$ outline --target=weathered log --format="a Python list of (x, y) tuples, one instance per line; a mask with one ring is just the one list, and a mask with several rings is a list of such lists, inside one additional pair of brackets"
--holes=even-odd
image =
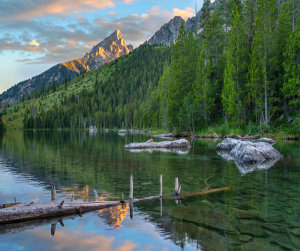
[(127, 149), (159, 149), (163, 148), (168, 149), (190, 149), (191, 147), (191, 145), (189, 141), (185, 139), (180, 139), (178, 140), (171, 141), (153, 142), (133, 143), (125, 145), (124, 148)]
[(119, 205), (123, 204), (118, 201), (112, 201), (110, 202), (84, 202), (80, 203), (76, 202), (63, 203), (61, 202), (60, 204), (55, 202), (45, 203), (34, 203), (29, 205), (22, 203), (16, 205), (11, 207), (7, 208), (0, 209), (0, 224), (19, 222), (24, 221), (28, 221), (38, 219), (44, 219), (53, 217), (57, 217), (76, 214), (82, 214), (90, 211), (102, 209)]
[[(173, 196), (175, 195), (166, 195), (162, 196), (162, 199), (175, 199), (179, 200), (185, 198), (200, 196), (226, 191), (230, 190), (233, 187), (229, 186), (226, 186), (228, 187), (216, 188), (210, 189), (206, 188), (202, 190), (198, 191), (190, 192), (183, 193), (181, 196), (175, 197)], [(155, 200), (160, 198), (160, 196), (151, 196), (153, 197), (149, 197), (140, 199), (136, 199), (133, 201), (134, 203)]]
[[(175, 196), (162, 196), (162, 174), (160, 177), (160, 196), (149, 197), (140, 199), (133, 199), (133, 177), (131, 174), (130, 179), (130, 190), (129, 201), (124, 201), (123, 192), (122, 195), (122, 200), (118, 201), (104, 201), (100, 202), (96, 201), (92, 202), (74, 202), (72, 197), (72, 202), (66, 203), (62, 201), (58, 204), (56, 200), (55, 184), (52, 184), (51, 195), (51, 203), (36, 203), (32, 202), (28, 204), (22, 203), (16, 203), (4, 204), (0, 210), (0, 224), (13, 223), (17, 222), (37, 220), (78, 214), (81, 218), (82, 214), (90, 211), (102, 209), (119, 205), (123, 205), (126, 203), (130, 203), (130, 217), (133, 218), (133, 203), (152, 200), (160, 198), (163, 199), (170, 199), (175, 197), (177, 203), (184, 197), (199, 196), (229, 190), (231, 187), (212, 189), (208, 187), (201, 191), (195, 192), (189, 192), (179, 196), (181, 188), (178, 182), (178, 178), (175, 179)], [(98, 197), (97, 193), (94, 189), (94, 197)], [(53, 234), (55, 233), (55, 229), (53, 229)], [(8, 209), (7, 205), (11, 205)]]
[[(16, 222), (29, 221), (39, 219), (45, 219), (54, 217), (58, 217), (70, 215), (74, 215), (78, 214), (80, 217), (84, 213), (105, 208), (112, 207), (119, 205), (123, 205), (123, 203), (119, 201), (104, 201), (102, 202), (75, 202), (63, 203), (64, 207), (59, 208), (59, 206), (62, 202), (59, 204), (55, 202), (45, 203), (32, 203), (28, 204), (20, 203), (8, 208), (4, 208), (0, 209), (0, 224), (14, 223)], [(232, 186), (227, 186), (229, 187), (210, 189), (205, 189), (201, 191), (182, 193), (182, 197), (186, 198), (191, 197), (204, 195), (230, 190)], [(130, 202), (135, 203), (140, 202), (149, 201), (160, 198), (160, 196), (155, 196), (146, 198), (138, 199), (130, 199)], [(165, 196), (162, 196), (162, 199), (170, 199), (174, 198), (174, 195), (169, 195)], [(129, 203), (126, 200), (125, 203)]]

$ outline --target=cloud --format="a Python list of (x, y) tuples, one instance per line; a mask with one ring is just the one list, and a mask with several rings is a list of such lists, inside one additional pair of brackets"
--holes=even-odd
[(34, 40), (30, 41), (26, 43), (22, 43), (19, 41), (14, 41), (13, 39), (9, 38), (0, 38), (0, 52), (3, 50), (17, 51), (21, 51), (35, 53), (41, 53), (45, 51), (41, 48), (39, 48), (39, 46), (40, 44)]
[(39, 47), (40, 45), (41, 44), (36, 41), (37, 40), (33, 40), (28, 43), (30, 46)]
[(184, 10), (183, 10), (176, 8), (173, 9), (173, 15), (176, 16), (180, 16), (184, 19), (186, 20), (188, 18), (195, 16), (195, 10), (193, 8), (189, 7), (188, 7)]
[(0, 20), (28, 20), (36, 18), (41, 17), (52, 15), (56, 15), (67, 16), (75, 13), (86, 12), (92, 12), (96, 9), (102, 9), (111, 8), (115, 6), (116, 0), (78, 0), (74, 1), (66, 0), (39, 0), (35, 1), (27, 0), (20, 1), (16, 0), (0, 0), (3, 1), (0, 12)]
[[(164, 10), (159, 6), (154, 6), (145, 13), (121, 15), (111, 11), (104, 15), (96, 15), (92, 14), (88, 20), (81, 12), (66, 21), (63, 17), (49, 18), (40, 18), (36, 19), (19, 21), (13, 20), (6, 20), (6, 22), (0, 22), (0, 51), (17, 51), (26, 53), (18, 61), (23, 63), (38, 64), (44, 63), (53, 64), (63, 62), (82, 57), (101, 41), (117, 28), (120, 29), (125, 38), (126, 43), (137, 46), (147, 40), (164, 24), (176, 15), (180, 15), (186, 18), (192, 16), (192, 8), (187, 8), (183, 10), (175, 9), (171, 12)], [(105, 3), (112, 2), (116, 0), (109, 0), (101, 1), (97, 0), (99, 8)], [(85, 1), (79, 0), (77, 3), (95, 4), (94, 0)], [(65, 2), (63, 0), (51, 0), (49, 4)], [(44, 2), (44, 0), (40, 0), (39, 2)]]
[(126, 4), (129, 4), (135, 1), (138, 1), (136, 0), (124, 0), (125, 5)]

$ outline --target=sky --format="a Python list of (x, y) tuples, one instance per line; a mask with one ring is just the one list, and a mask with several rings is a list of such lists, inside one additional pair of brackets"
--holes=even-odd
[[(132, 44), (136, 47), (151, 37), (159, 28), (173, 17), (178, 15), (186, 19), (195, 15), (195, 0), (0, 0), (0, 93), (19, 82), (37, 75), (48, 69), (55, 64), (82, 57), (94, 46), (115, 30), (120, 29), (127, 44)], [(197, 0), (197, 6), (202, 5), (202, 0)]]

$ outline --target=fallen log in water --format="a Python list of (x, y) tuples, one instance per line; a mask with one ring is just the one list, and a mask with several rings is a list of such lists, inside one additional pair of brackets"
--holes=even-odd
[(191, 147), (191, 145), (189, 141), (185, 139), (178, 139), (180, 140), (169, 141), (155, 142), (151, 141), (139, 143), (134, 143), (128, 144), (123, 147), (126, 149), (159, 149), (163, 148), (168, 149), (190, 149)]
[[(162, 176), (160, 176), (160, 194), (156, 196), (139, 199), (133, 199), (133, 178), (131, 174), (130, 181), (130, 195), (128, 201), (124, 201), (122, 195), (122, 200), (118, 201), (104, 201), (82, 202), (64, 202), (63, 200), (60, 202), (56, 200), (55, 184), (52, 185), (51, 198), (51, 202), (47, 203), (36, 203), (32, 202), (28, 204), (18, 202), (2, 205), (10, 205), (9, 207), (3, 206), (0, 210), (0, 224), (7, 224), (28, 221), (41, 220), (50, 218), (67, 216), (72, 215), (77, 215), (82, 216), (82, 214), (92, 211), (126, 204), (130, 204), (130, 213), (131, 219), (133, 214), (132, 204), (138, 202), (148, 201), (156, 199), (170, 199), (174, 198), (176, 202), (185, 198), (210, 194), (230, 190), (230, 186), (227, 187), (210, 189), (210, 185), (201, 191), (189, 192), (181, 194), (180, 195), (181, 187), (178, 182), (178, 178), (175, 179), (175, 195), (162, 196)], [(98, 193), (94, 192), (95, 196)]]
[(0, 224), (15, 223), (13, 222), (28, 221), (38, 219), (42, 219), (54, 217), (58, 217), (75, 214), (82, 215), (82, 214), (90, 211), (102, 209), (115, 206), (123, 204), (119, 201), (110, 201), (106, 202), (68, 202), (64, 203), (60, 202), (40, 203), (33, 203), (29, 205), (23, 203), (7, 208), (0, 209)]

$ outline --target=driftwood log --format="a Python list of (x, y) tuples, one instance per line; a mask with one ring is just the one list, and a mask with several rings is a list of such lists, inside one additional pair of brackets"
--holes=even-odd
[[(28, 204), (17, 202), (0, 205), (0, 225), (29, 221), (42, 220), (73, 215), (77, 215), (82, 216), (82, 214), (92, 211), (126, 204), (130, 204), (130, 217), (133, 218), (133, 203), (149, 201), (156, 199), (175, 199), (176, 203), (185, 198), (210, 194), (230, 190), (231, 186), (211, 189), (209, 184), (204, 190), (180, 194), (181, 188), (178, 182), (178, 178), (175, 179), (175, 195), (170, 195), (164, 196), (162, 193), (162, 174), (160, 177), (160, 195), (139, 199), (133, 199), (133, 177), (131, 174), (130, 181), (130, 195), (128, 201), (124, 201), (123, 194), (121, 201), (104, 201), (82, 202), (70, 201), (72, 202), (56, 201), (56, 196), (55, 187), (52, 183), (51, 202), (47, 203), (36, 203), (32, 202)], [(98, 196), (96, 191), (94, 191), (95, 201)], [(55, 232), (55, 228), (53, 225), (53, 232)]]
[(190, 149), (191, 147), (191, 145), (189, 141), (185, 139), (181, 139), (177, 140), (171, 141), (153, 142), (149, 142), (135, 143), (128, 144), (123, 147), (128, 150), (133, 149), (162, 149), (160, 148), (167, 149)]

